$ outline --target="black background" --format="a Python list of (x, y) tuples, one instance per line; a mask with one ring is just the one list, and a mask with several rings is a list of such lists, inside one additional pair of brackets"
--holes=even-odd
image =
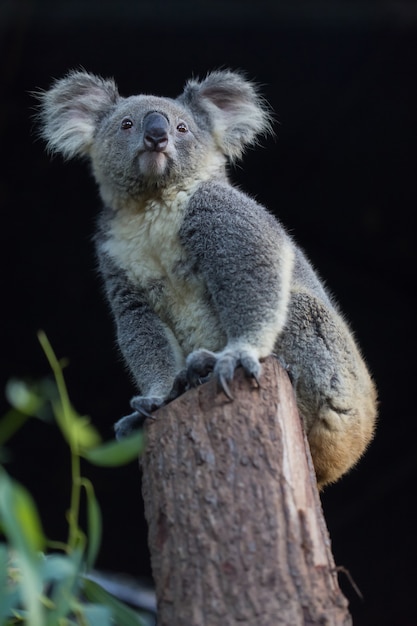
[[(232, 173), (233, 180), (279, 216), (305, 250), (340, 303), (355, 331), (380, 391), (380, 420), (375, 440), (359, 466), (322, 497), (336, 563), (348, 569), (365, 597), (361, 602), (344, 576), (340, 576), (356, 625), (417, 625), (416, 574), (416, 494), (415, 269), (414, 214), (416, 197), (416, 112), (417, 10), (414, 2), (236, 2), (90, 1), (1, 2), (0, 7), (1, 56), (0, 143), (1, 266), (2, 270), (1, 385), (11, 376), (43, 376), (49, 371), (35, 335), (40, 327), (46, 331), (58, 355), (69, 357), (66, 379), (77, 411), (90, 415), (105, 439), (112, 437), (112, 423), (126, 412), (133, 389), (115, 350), (112, 326), (96, 275), (91, 237), (100, 199), (85, 163), (49, 159), (34, 133), (32, 92), (77, 67), (115, 78), (123, 95), (143, 92), (171, 96), (179, 94), (186, 79), (220, 67), (240, 68), (263, 86), (263, 91), (276, 113), (276, 137), (250, 153)], [(136, 463), (118, 470), (83, 468), (93, 480), (104, 513), (104, 542), (98, 566), (147, 577), (150, 571)], [(69, 457), (55, 427), (33, 420), (8, 445), (14, 457), (7, 469), (34, 492), (47, 534), (55, 539), (65, 537), (65, 513), (69, 498)]]

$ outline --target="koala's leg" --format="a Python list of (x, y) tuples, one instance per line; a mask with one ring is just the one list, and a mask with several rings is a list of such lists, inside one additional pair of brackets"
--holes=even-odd
[(143, 424), (144, 420), (150, 417), (152, 412), (165, 404), (170, 399), (176, 377), (185, 366), (183, 353), (172, 331), (156, 314), (147, 301), (146, 294), (129, 280), (126, 274), (107, 255), (100, 255), (100, 266), (105, 282), (106, 294), (115, 319), (119, 347), (141, 394), (133, 397), (130, 404), (134, 412), (120, 419), (114, 426), (117, 439), (125, 437)]
[(248, 376), (259, 381), (261, 370), (260, 360), (268, 356), (273, 350), (275, 341), (285, 324), (295, 255), (293, 244), (277, 221), (253, 200), (229, 186), (211, 182), (201, 186), (193, 196), (188, 208), (188, 212), (180, 231), (180, 240), (196, 267), (206, 290), (206, 295), (226, 339), (223, 345), (219, 345), (216, 352), (209, 352), (204, 344), (198, 346), (187, 358), (188, 375), (191, 383), (207, 371), (212, 371), (223, 391), (231, 398), (229, 384), (233, 379), (236, 367), (242, 366)]
[(158, 409), (172, 401), (184, 393), (189, 387), (186, 370), (182, 368), (175, 378), (171, 389), (168, 395), (150, 396), (139, 395), (135, 396), (131, 399), (130, 404), (135, 412), (123, 417), (115, 423), (114, 428), (116, 438), (120, 440), (129, 435), (137, 429), (143, 426), (146, 419), (154, 419), (152, 413)]
[(299, 292), (292, 294), (288, 323), (276, 346), (276, 351), (291, 368), (293, 363), (295, 372), (294, 383), (298, 407), (305, 425), (319, 487), (335, 481), (358, 461), (372, 438), (376, 416), (376, 390), (348, 327), (335, 310), (319, 301), (309, 293)]
[(118, 320), (118, 340), (119, 346), (135, 378), (141, 394), (133, 397), (130, 402), (134, 412), (120, 419), (114, 426), (116, 438), (120, 440), (144, 424), (145, 419), (152, 417), (151, 413), (169, 402), (181, 393), (182, 377), (176, 373), (184, 371), (181, 367), (184, 363), (180, 349), (172, 332), (148, 307), (140, 306), (140, 316), (133, 325), (131, 321), (124, 320), (122, 315)]

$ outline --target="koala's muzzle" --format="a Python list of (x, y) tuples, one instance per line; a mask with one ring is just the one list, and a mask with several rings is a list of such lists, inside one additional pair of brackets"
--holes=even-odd
[(159, 112), (152, 112), (145, 117), (144, 124), (144, 143), (146, 150), (160, 152), (164, 151), (168, 143), (168, 130), (169, 126), (167, 118)]

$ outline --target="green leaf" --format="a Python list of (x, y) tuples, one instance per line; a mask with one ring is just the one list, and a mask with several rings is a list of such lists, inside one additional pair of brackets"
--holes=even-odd
[(91, 605), (84, 605), (80, 607), (80, 611), (87, 622), (89, 626), (114, 626), (115, 623), (112, 618), (112, 613), (110, 608), (106, 606), (95, 605), (89, 604)]
[(45, 540), (37, 510), (32, 498), (25, 488), (10, 478), (6, 472), (0, 468), (0, 518), (3, 531), (16, 551), (18, 564), (22, 577), (20, 582), (21, 602), (28, 613), (27, 626), (37, 626), (44, 623), (44, 611), (40, 599), (40, 594), (42, 583), (40, 573), (40, 556), (39, 552), (45, 544)]
[[(29, 418), (29, 416), (16, 409), (10, 409), (0, 420), (0, 445), (4, 444), (5, 442), (9, 440), (12, 436)], [(6, 458), (7, 460), (7, 453), (5, 454), (2, 450), (3, 459)]]
[(76, 561), (68, 555), (64, 554), (52, 553), (52, 554), (45, 556), (41, 567), (41, 571), (43, 582), (47, 584), (53, 582), (67, 579), (69, 577), (73, 577), (76, 572), (79, 565), (78, 561)]
[[(14, 576), (13, 582), (10, 588), (9, 605), (9, 616), (15, 616), (24, 621), (26, 626), (38, 626), (44, 623), (44, 608), (41, 600), (42, 582), (40, 572), (40, 555), (33, 555), (17, 550), (14, 554), (13, 563), (12, 567), (16, 569), (17, 575)], [(7, 621), (6, 624), (15, 623), (12, 618), (12, 621)]]
[(145, 444), (145, 438), (143, 432), (138, 432), (120, 441), (114, 441), (108, 442), (100, 446), (81, 450), (81, 455), (95, 465), (112, 467), (126, 464), (136, 459), (143, 452)]
[(45, 398), (40, 394), (38, 385), (28, 383), (22, 380), (16, 379), (10, 379), (6, 385), (5, 394), (8, 401), (13, 408), (28, 416), (32, 416), (37, 415), (45, 404)]
[(145, 622), (138, 614), (115, 598), (96, 583), (84, 577), (82, 580), (82, 584), (83, 590), (87, 598), (92, 602), (104, 605), (110, 608), (115, 623), (119, 626), (146, 626)]
[(71, 448), (77, 450), (81, 447), (87, 449), (96, 446), (101, 442), (101, 438), (96, 429), (90, 422), (90, 418), (86, 416), (80, 416), (70, 404), (64, 404), (60, 402), (55, 402), (53, 406), (54, 413), (59, 427), (64, 437), (67, 441)]
[(45, 626), (57, 626), (62, 618), (66, 617), (72, 610), (74, 606), (78, 605), (77, 593), (80, 582), (80, 574), (82, 566), (82, 552), (75, 549), (75, 551), (63, 558), (53, 560), (49, 562), (44, 573), (54, 573), (60, 575), (52, 587), (52, 592), (50, 598), (54, 608), (48, 611)]
[(45, 557), (41, 567), (41, 571), (43, 588), (48, 590), (48, 601), (47, 622), (48, 626), (52, 626), (58, 624), (60, 618), (66, 617), (78, 601), (75, 595), (81, 566), (80, 553), (76, 551), (70, 555), (66, 555), (54, 553)]
[(3, 626), (5, 617), (9, 617), (13, 606), (17, 606), (18, 596), (17, 590), (10, 584), (8, 584), (8, 561), (9, 561), (7, 545), (0, 544), (0, 625)]
[(39, 552), (45, 544), (45, 540), (37, 511), (31, 496), (20, 484), (12, 480), (5, 471), (0, 468), (0, 518), (3, 531), (16, 551), (18, 564), (21, 574), (20, 588), (22, 605), (28, 611), (27, 626), (37, 626), (44, 623), (44, 611), (40, 599), (41, 584), (40, 569), (40, 556)]
[(100, 507), (96, 498), (93, 486), (90, 481), (84, 478), (82, 481), (82, 485), (85, 489), (87, 500), (87, 511), (88, 539), (86, 561), (86, 565), (88, 570), (92, 568), (97, 557), (101, 543), (102, 531), (102, 520)]
[(26, 489), (16, 481), (12, 480), (4, 470), (0, 467), (0, 520), (3, 531), (15, 548), (30, 558), (44, 548), (46, 541), (41, 524), (37, 509), (32, 497)]

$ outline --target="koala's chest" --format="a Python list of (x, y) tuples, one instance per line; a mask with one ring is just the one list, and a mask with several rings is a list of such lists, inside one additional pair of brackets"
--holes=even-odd
[[(139, 287), (154, 310), (162, 320), (170, 326), (183, 348), (187, 352), (203, 345), (210, 349), (216, 349), (223, 336), (208, 294), (205, 282), (179, 240), (179, 231), (181, 224), (181, 215), (167, 212), (156, 217), (141, 214), (127, 217), (122, 216), (113, 222), (105, 250), (113, 259), (119, 267), (125, 271), (133, 286)], [(211, 345), (207, 345), (207, 336), (209, 336)]]
[(191, 272), (185, 251), (179, 242), (179, 230), (182, 217), (172, 211), (153, 213), (142, 213), (135, 215), (119, 215), (114, 219), (110, 229), (110, 236), (106, 244), (106, 250), (116, 262), (127, 274), (133, 283), (146, 291), (153, 292), (161, 291), (163, 285), (167, 291), (188, 289), (188, 285), (195, 282), (195, 274)]

